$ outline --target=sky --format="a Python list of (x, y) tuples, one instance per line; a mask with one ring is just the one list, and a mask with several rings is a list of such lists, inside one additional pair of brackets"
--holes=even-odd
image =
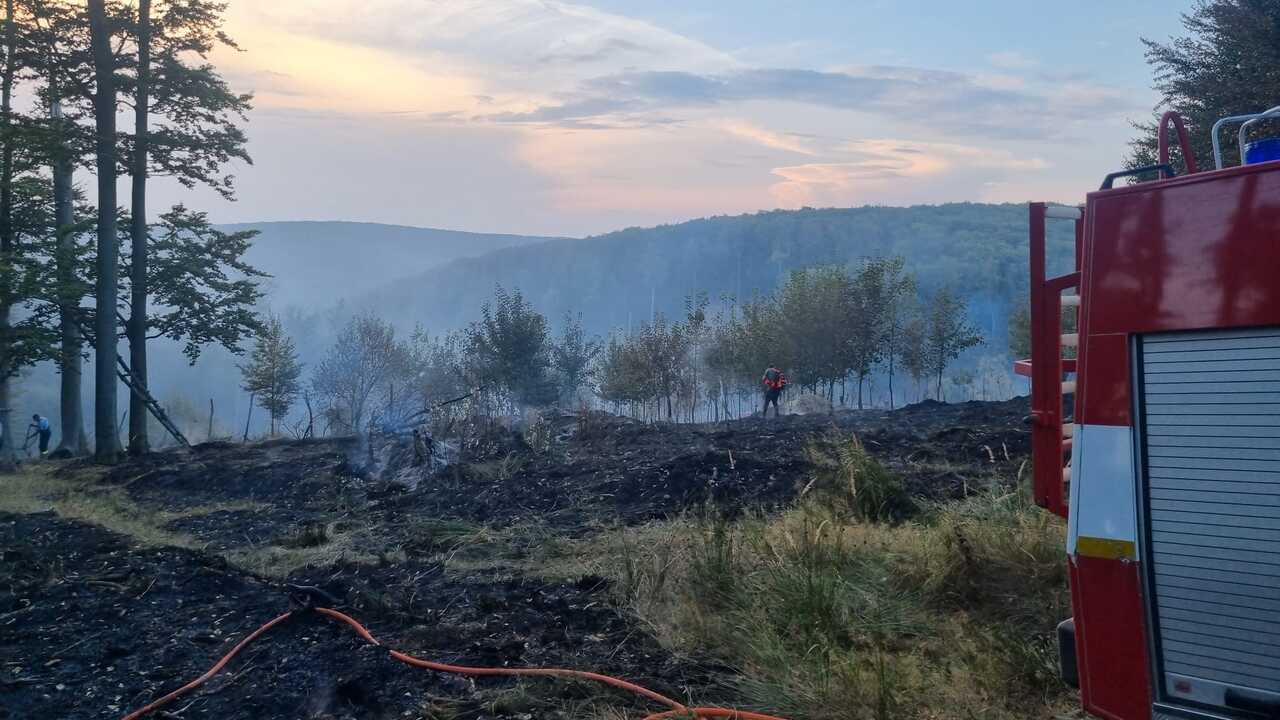
[(234, 167), (239, 199), (229, 204), (209, 191), (166, 185), (156, 190), (155, 206), (183, 201), (223, 223), (275, 220), (358, 220), (477, 231), (578, 236), (707, 216), (780, 208), (1044, 200), (1075, 202), (1121, 164), (1133, 121), (1147, 119), (1157, 101), (1139, 38), (1166, 39), (1181, 32), (1179, 15), (1192, 1), (1111, 0), (1053, 4), (1023, 1), (745, 0), (591, 0), (230, 0), (226, 28), (241, 50), (221, 49), (212, 59), (235, 89), (256, 94), (247, 129), (254, 165)]

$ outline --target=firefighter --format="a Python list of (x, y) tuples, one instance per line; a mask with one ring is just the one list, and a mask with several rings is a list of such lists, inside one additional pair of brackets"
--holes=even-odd
[(48, 447), (51, 436), (51, 425), (48, 419), (38, 414), (34, 414), (32, 424), (28, 427), (37, 434), (39, 438), (39, 452), (42, 457), (46, 455), (48, 451)]
[(764, 417), (767, 417), (769, 406), (772, 402), (775, 412), (775, 417), (780, 417), (779, 400), (780, 396), (788, 381), (784, 373), (774, 365), (770, 365), (763, 375), (761, 380), (765, 390)]
[(416, 427), (413, 431), (413, 443), (414, 459), (413, 466), (420, 467), (427, 463), (430, 458), (430, 454), (424, 434)]

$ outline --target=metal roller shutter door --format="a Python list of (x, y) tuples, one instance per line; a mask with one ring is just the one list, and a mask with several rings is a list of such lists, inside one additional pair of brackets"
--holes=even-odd
[(1280, 697), (1280, 328), (1150, 335), (1142, 337), (1143, 411), (1145, 431), (1145, 467), (1153, 590), (1160, 660), (1167, 680), (1171, 675), (1202, 680), (1226, 693), (1233, 688)]

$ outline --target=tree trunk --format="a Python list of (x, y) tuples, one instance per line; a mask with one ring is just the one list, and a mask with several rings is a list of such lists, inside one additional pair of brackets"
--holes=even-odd
[(0, 338), (4, 339), (0, 351), (0, 452), (0, 471), (12, 470), (17, 464), (16, 437), (13, 431), (13, 400), (12, 383), (17, 373), (12, 344), (14, 340), (11, 325), (11, 313), (14, 300), (11, 274), (16, 251), (13, 221), (13, 177), (14, 143), (12, 107), (12, 92), (16, 70), (16, 25), (14, 21), (14, 0), (5, 0), (4, 48), (5, 63), (0, 88), (0, 118), (3, 148), (0, 154), (0, 265), (4, 266), (3, 287), (0, 287)]
[(248, 410), (243, 438), (243, 442), (247, 443), (254, 402), (257, 393), (251, 392), (250, 401)]
[(893, 338), (893, 332), (891, 328), (887, 351), (888, 361), (888, 379), (889, 409), (892, 410), (895, 406), (893, 381), (894, 379), (894, 366), (895, 352)]
[[(138, 15), (138, 63), (135, 105), (135, 140), (133, 156), (131, 160), (131, 284), (130, 317), (128, 332), (131, 368), (135, 381), (143, 388), (148, 387), (147, 352), (147, 310), (148, 288), (147, 278), (148, 232), (146, 211), (147, 167), (149, 147), (149, 99), (151, 68), (151, 23), (150, 12), (151, 0), (139, 0)], [(141, 455), (149, 450), (147, 407), (138, 393), (130, 393), (130, 422), (128, 451), (130, 455)]]
[(88, 0), (91, 41), (97, 90), (94, 100), (94, 111), (96, 126), (96, 158), (98, 182), (97, 262), (95, 345), (95, 457), (99, 462), (112, 463), (117, 462), (120, 449), (116, 428), (117, 382), (115, 371), (118, 342), (116, 328), (116, 317), (118, 258), (116, 177), (116, 94), (113, 57), (106, 17), (105, 0)]
[(60, 351), (60, 442), (57, 449), (79, 457), (88, 453), (88, 442), (84, 427), (82, 399), (82, 352), (83, 342), (78, 316), (81, 296), (64, 292), (75, 280), (76, 239), (70, 228), (74, 223), (73, 176), (73, 163), (63, 135), (65, 129), (60, 102), (55, 95), (52, 104), (52, 116), (58, 124), (59, 144), (52, 168), (56, 234), (57, 238), (56, 274), (63, 293), (59, 300), (61, 342)]

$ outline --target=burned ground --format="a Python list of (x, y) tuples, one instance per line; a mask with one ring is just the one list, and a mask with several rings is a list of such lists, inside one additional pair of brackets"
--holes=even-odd
[[(47, 514), (0, 516), (0, 568), (7, 579), (0, 616), (4, 653), (0, 718), (115, 718), (202, 673), (217, 656), (266, 620), (288, 609), (297, 593), (281, 582), (261, 579), (229, 567), (220, 556), (178, 548), (137, 549), (123, 536)], [(409, 560), (380, 566), (343, 563), (296, 573), (289, 582), (317, 587), (363, 621), (387, 645), (444, 661), (484, 665), (584, 665), (631, 676), (673, 694), (698, 680), (698, 669), (672, 662), (602, 601), (606, 583), (596, 577), (555, 585), (520, 579), (450, 578), (439, 565)], [(183, 717), (256, 718), (333, 717), (418, 717), (432, 702), (465, 710), (474, 691), (472, 682), (414, 669), (394, 661), (335, 622), (305, 612), (258, 643), (204, 691), (174, 705)], [(518, 717), (532, 709), (516, 707), (511, 715), (472, 706), (473, 717)], [(587, 695), (571, 687), (552, 690), (552, 694)]]
[[(892, 412), (868, 411), (703, 425), (649, 425), (602, 414), (545, 419), (537, 432), (486, 426), (459, 442), (448, 464), (426, 471), (412, 466), (412, 446), (403, 438), (377, 438), (371, 448), (355, 439), (204, 446), (131, 460), (75, 490), (155, 527), (156, 537), (125, 535), (68, 517), (94, 517), (68, 512), (0, 513), (0, 718), (116, 718), (197, 676), (245, 634), (299, 602), (293, 586), (309, 586), (361, 620), (387, 645), (431, 659), (487, 666), (556, 666), (597, 670), (627, 677), (677, 698), (732, 702), (717, 666), (667, 653), (639, 622), (610, 603), (609, 582), (569, 562), (545, 572), (525, 573), (529, 559), (556, 542), (590, 542), (605, 529), (715, 508), (724, 513), (783, 506), (803, 490), (811, 474), (805, 446), (826, 432), (857, 433), (871, 453), (903, 477), (913, 495), (941, 500), (1016, 477), (1027, 453), (1024, 400), (1005, 403), (923, 404)], [(494, 718), (579, 717), (602, 696), (599, 688), (577, 684), (463, 680), (400, 665), (335, 622), (305, 613), (252, 646), (206, 687), (166, 708), (180, 718)], [(68, 463), (53, 475), (84, 477), (85, 467)], [(613, 707), (628, 707), (632, 699), (606, 692)], [(50, 482), (50, 495), (67, 492), (68, 483)]]

